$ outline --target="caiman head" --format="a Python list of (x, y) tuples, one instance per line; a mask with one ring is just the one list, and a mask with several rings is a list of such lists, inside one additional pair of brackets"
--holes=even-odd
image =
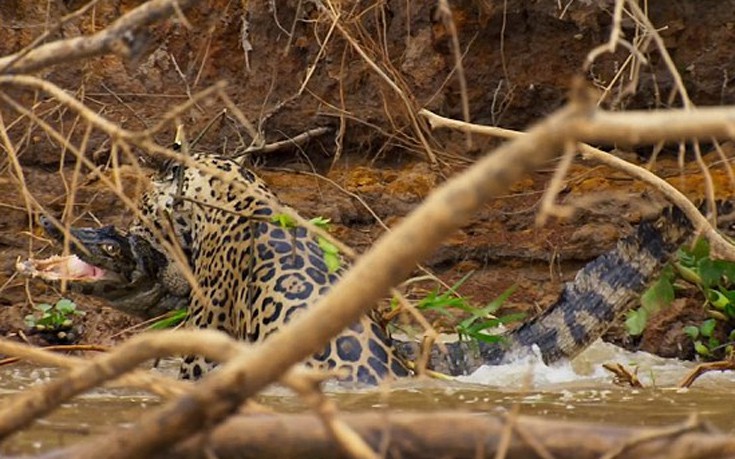
[[(45, 259), (30, 259), (16, 262), (16, 269), (25, 276), (36, 277), (50, 283), (60, 282), (63, 278), (74, 291), (99, 297), (108, 301), (112, 307), (126, 313), (148, 319), (162, 315), (174, 309), (186, 308), (189, 290), (188, 285), (182, 285), (183, 276), (169, 274), (175, 267), (170, 265), (169, 259), (140, 236), (125, 234), (111, 225), (100, 228), (71, 228), (69, 242), (71, 255), (65, 256), (55, 255)], [(64, 242), (64, 232), (50, 219), (42, 217), (40, 222), (46, 233), (60, 244)]]

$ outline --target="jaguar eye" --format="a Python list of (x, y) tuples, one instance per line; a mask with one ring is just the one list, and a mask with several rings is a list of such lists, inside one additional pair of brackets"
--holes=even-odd
[(102, 250), (108, 255), (113, 257), (118, 255), (120, 252), (120, 248), (117, 244), (107, 243), (102, 243), (101, 246)]

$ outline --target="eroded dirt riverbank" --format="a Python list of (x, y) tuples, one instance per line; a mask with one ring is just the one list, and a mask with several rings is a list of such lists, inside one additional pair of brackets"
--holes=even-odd
[[(336, 236), (362, 252), (385, 230), (378, 218), (390, 227), (445, 179), (500, 142), (476, 137), (469, 149), (462, 134), (449, 131), (433, 131), (428, 143), (438, 152), (439, 164), (431, 165), (401, 101), (343, 38), (329, 35), (329, 25), (312, 6), (249, 4), (247, 12), (233, 2), (213, 0), (186, 12), (191, 30), (172, 19), (152, 26), (139, 37), (141, 46), (130, 62), (115, 56), (96, 58), (93, 63), (55, 66), (43, 76), (76, 94), (98, 112), (130, 129), (150, 128), (171, 105), (186, 101), (191, 93), (222, 79), (230, 81), (227, 92), (249, 119), (258, 121), (267, 141), (283, 140), (320, 125), (333, 131), (297, 148), (252, 156), (252, 163), (282, 198), (305, 215), (331, 218)], [(660, 200), (640, 184), (606, 168), (584, 163), (574, 166), (560, 198), (580, 208), (572, 219), (534, 225), (540, 197), (555, 164), (517, 184), (509, 195), (490, 204), (475, 220), (443, 245), (426, 265), (450, 284), (474, 270), (460, 292), (482, 305), (515, 283), (518, 288), (507, 304), (508, 309), (536, 312), (553, 301), (563, 280), (568, 280), (581, 265), (606, 250), (642, 218), (660, 210)], [(471, 120), (481, 123), (521, 129), (562, 105), (571, 77), (579, 74), (590, 49), (606, 41), (611, 27), (610, 2), (573, 2), (561, 9), (557, 4), (508, 1), (505, 6), (464, 2), (453, 4), (453, 19), (464, 55)], [(453, 73), (454, 58), (450, 31), (432, 4), (408, 3), (367, 8), (354, 16), (362, 45), (420, 105), (447, 116), (461, 118), (461, 88)], [(695, 104), (712, 105), (734, 102), (731, 32), (735, 23), (734, 2), (677, 1), (649, 6), (649, 17), (659, 28)], [(30, 300), (56, 300), (60, 294), (38, 282), (26, 283), (12, 274), (16, 257), (52, 252), (29, 219), (12, 166), (3, 158), (0, 196), (4, 217), (0, 223), (0, 305), (0, 326), (7, 336), (26, 329), (22, 318), (31, 311)], [(9, 135), (16, 143), (25, 181), (33, 198), (55, 216), (71, 204), (67, 190), (73, 174), (71, 155), (42, 130), (19, 120), (3, 105)], [(653, 47), (644, 49), (648, 65), (639, 67), (635, 88), (630, 87), (628, 52), (621, 47), (616, 53), (601, 56), (585, 77), (600, 90), (602, 105), (611, 109), (676, 106), (667, 96), (675, 84)], [(80, 6), (76, 3), (5, 2), (0, 7), (0, 19), (6, 39), (0, 46), (1, 55), (17, 51), (58, 18)], [(108, 189), (83, 170), (72, 213), (78, 225), (112, 224), (125, 227), (132, 215)], [(704, 313), (683, 299), (671, 317), (658, 318), (641, 341), (643, 348), (692, 357), (681, 330), (684, 325), (701, 322)], [(104, 308), (89, 298), (74, 297), (87, 314), (81, 321), (83, 342), (109, 343), (136, 321)], [(138, 4), (130, 0), (98, 4), (89, 14), (65, 24), (52, 38), (91, 34)], [(676, 146), (666, 147), (653, 169), (695, 199), (703, 196), (702, 177), (691, 163), (679, 168)], [(8, 91), (78, 143), (84, 133), (74, 115), (44, 96), (36, 97), (29, 91)], [(199, 145), (212, 151), (234, 151), (247, 146), (241, 131), (229, 117), (212, 125)], [(182, 119), (191, 133), (201, 130), (222, 108), (199, 104)], [(110, 164), (109, 140), (95, 131), (88, 140), (89, 158), (102, 168)], [(109, 172), (132, 198), (139, 194), (143, 180), (127, 165), (117, 173)], [(731, 193), (726, 174), (717, 166), (720, 156), (704, 146), (720, 197)], [(644, 163), (651, 149), (631, 151), (621, 146), (620, 154)], [(627, 19), (622, 25), (627, 37), (644, 32)], [(410, 294), (416, 299), (431, 285), (419, 283)], [(310, 65), (315, 65), (303, 92), (299, 91)], [(723, 145), (725, 155), (732, 154), (732, 145)]]

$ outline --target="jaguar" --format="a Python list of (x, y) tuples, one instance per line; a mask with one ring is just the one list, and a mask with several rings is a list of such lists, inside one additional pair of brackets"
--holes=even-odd
[[(171, 161), (160, 171), (139, 205), (140, 217), (125, 233), (109, 227), (74, 229), (77, 242), (71, 245), (73, 256), (54, 261), (29, 260), (18, 265), (22, 272), (48, 280), (63, 277), (70, 262), (87, 264), (86, 271), (105, 270), (104, 278), (128, 287), (128, 295), (146, 303), (133, 306), (131, 301), (112, 301), (112, 305), (125, 312), (145, 316), (149, 312), (167, 310), (184, 301), (189, 311), (188, 326), (217, 329), (246, 342), (264, 341), (329, 291), (342, 272), (329, 269), (317, 237), (303, 226), (284, 227), (275, 216), (293, 211), (280, 203), (275, 195), (255, 173), (232, 159), (200, 152), (181, 162)], [(615, 319), (636, 304), (640, 296), (693, 231), (690, 223), (677, 208), (668, 208), (656, 217), (641, 222), (632, 234), (619, 240), (613, 249), (587, 264), (564, 287), (557, 301), (540, 314), (507, 333), (501, 344), (456, 342), (430, 349), (429, 367), (453, 375), (470, 373), (483, 364), (503, 364), (530, 352), (538, 352), (547, 363), (575, 356), (608, 329)], [(418, 343), (393, 339), (372, 312), (345, 330), (305, 363), (315, 368), (341, 370), (342, 380), (368, 384), (413, 374), (411, 362), (419, 357)], [(181, 365), (180, 377), (197, 380), (214, 366), (199, 356), (187, 356)], [(171, 245), (177, 246), (185, 256), (198, 286), (182, 289), (183, 277), (169, 254)], [(92, 275), (74, 276), (65, 275), (71, 284), (100, 282)], [(48, 232), (59, 242), (64, 236), (45, 223)], [(144, 296), (135, 291), (155, 289), (164, 294)], [(124, 272), (135, 266), (135, 286)], [(105, 298), (105, 291), (87, 288), (88, 292)], [(117, 248), (110, 250), (110, 234), (114, 235)], [(138, 250), (120, 250), (118, 246), (137, 246)]]

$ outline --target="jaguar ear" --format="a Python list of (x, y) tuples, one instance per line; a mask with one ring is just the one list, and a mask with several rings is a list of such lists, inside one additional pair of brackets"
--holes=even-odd
[[(170, 174), (177, 175), (180, 169), (179, 161), (175, 158), (166, 158), (157, 165), (158, 172), (163, 176), (167, 176)], [(169, 148), (174, 152), (180, 154), (185, 154), (186, 152), (184, 148), (184, 134), (183, 125), (179, 124), (177, 127), (175, 138)]]
[(177, 160), (173, 158), (167, 158), (159, 163), (157, 169), (160, 175), (167, 175), (171, 172), (176, 170), (175, 169), (179, 164)]
[[(174, 167), (178, 166), (178, 161), (170, 156), (164, 157), (160, 155), (146, 155), (147, 162), (156, 172), (160, 176), (165, 176), (169, 174)], [(174, 141), (168, 146), (169, 150), (175, 153), (181, 154), (184, 149), (183, 125), (178, 125)]]

